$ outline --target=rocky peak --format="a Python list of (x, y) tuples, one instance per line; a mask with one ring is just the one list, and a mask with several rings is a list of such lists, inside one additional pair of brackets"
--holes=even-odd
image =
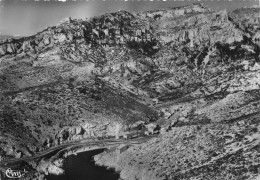
[(203, 4), (201, 3), (196, 3), (192, 5), (190, 5), (179, 7), (175, 7), (166, 9), (158, 10), (146, 11), (137, 13), (135, 14), (143, 18), (147, 18), (147, 17), (155, 19), (162, 18), (173, 18), (175, 17), (187, 15), (193, 13), (201, 13), (208, 12), (212, 11)]
[(68, 17), (63, 19), (56, 25), (58, 26), (63, 23), (71, 23), (72, 21), (71, 17)]

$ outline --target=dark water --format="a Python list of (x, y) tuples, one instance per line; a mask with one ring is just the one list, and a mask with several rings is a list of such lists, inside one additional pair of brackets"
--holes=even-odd
[(84, 152), (77, 154), (79, 155), (71, 155), (66, 158), (64, 164), (63, 169), (65, 170), (65, 174), (63, 175), (58, 176), (52, 175), (47, 176), (47, 180), (118, 180), (119, 178), (119, 174), (118, 174), (113, 170), (109, 170), (104, 167), (100, 167), (95, 165), (93, 158), (93, 156), (102, 152), (104, 151), (102, 150), (95, 150), (93, 151)]

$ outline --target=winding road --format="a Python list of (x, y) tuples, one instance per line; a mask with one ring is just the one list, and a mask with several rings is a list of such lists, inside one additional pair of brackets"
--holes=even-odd
[[(96, 147), (98, 146), (103, 149), (104, 148), (108, 147), (117, 146), (121, 144), (131, 145), (132, 144), (140, 144), (145, 142), (153, 138), (159, 136), (157, 135), (152, 135), (148, 136), (142, 137), (127, 140), (123, 139), (114, 140), (116, 139), (95, 140), (83, 140), (76, 142), (72, 142), (64, 144), (59, 145), (54, 147), (52, 147), (44, 151), (42, 151), (38, 153), (33, 156), (29, 157), (18, 158), (8, 159), (1, 161), (0, 162), (0, 166), (6, 166), (9, 164), (10, 164), (22, 161), (28, 161), (40, 158), (42, 158), (47, 155), (54, 152), (59, 150), (60, 151), (64, 149), (69, 148), (80, 146), (89, 147)], [(94, 149), (89, 149), (89, 151), (92, 150)]]

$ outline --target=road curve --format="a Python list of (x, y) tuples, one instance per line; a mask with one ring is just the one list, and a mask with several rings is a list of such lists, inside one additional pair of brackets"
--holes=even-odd
[(78, 142), (72, 142), (64, 144), (59, 145), (40, 152), (30, 157), (16, 158), (0, 161), (0, 166), (7, 166), (8, 164), (17, 162), (22, 161), (28, 161), (40, 158), (49, 154), (57, 150), (62, 150), (69, 147), (82, 146), (101, 146), (101, 148), (107, 148), (105, 147), (114, 145), (116, 146), (120, 144), (139, 144), (147, 141), (155, 137), (157, 137), (157, 135), (149, 135), (151, 136), (147, 136), (133, 139), (127, 140), (121, 139), (117, 140), (113, 139), (99, 140), (93, 140), (89, 141), (85, 140), (82, 140)]

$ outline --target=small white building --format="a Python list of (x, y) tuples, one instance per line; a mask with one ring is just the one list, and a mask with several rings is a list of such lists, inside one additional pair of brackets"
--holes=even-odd
[(193, 11), (198, 12), (205, 12), (205, 9), (201, 7), (199, 6), (201, 5), (195, 5), (192, 7)]
[(153, 123), (150, 123), (146, 125), (146, 127), (149, 133), (152, 134), (153, 134), (155, 129), (157, 126), (157, 125)]
[(127, 145), (121, 144), (123, 145), (118, 146), (116, 149), (116, 153), (119, 154), (120, 154), (125, 151), (131, 146)]
[(73, 22), (72, 21), (71, 17), (68, 17), (63, 19), (56, 25), (58, 26), (66, 22), (69, 23)]
[(175, 15), (180, 16), (180, 15), (184, 15), (184, 9), (178, 9), (180, 10), (175, 10), (174, 13)]

